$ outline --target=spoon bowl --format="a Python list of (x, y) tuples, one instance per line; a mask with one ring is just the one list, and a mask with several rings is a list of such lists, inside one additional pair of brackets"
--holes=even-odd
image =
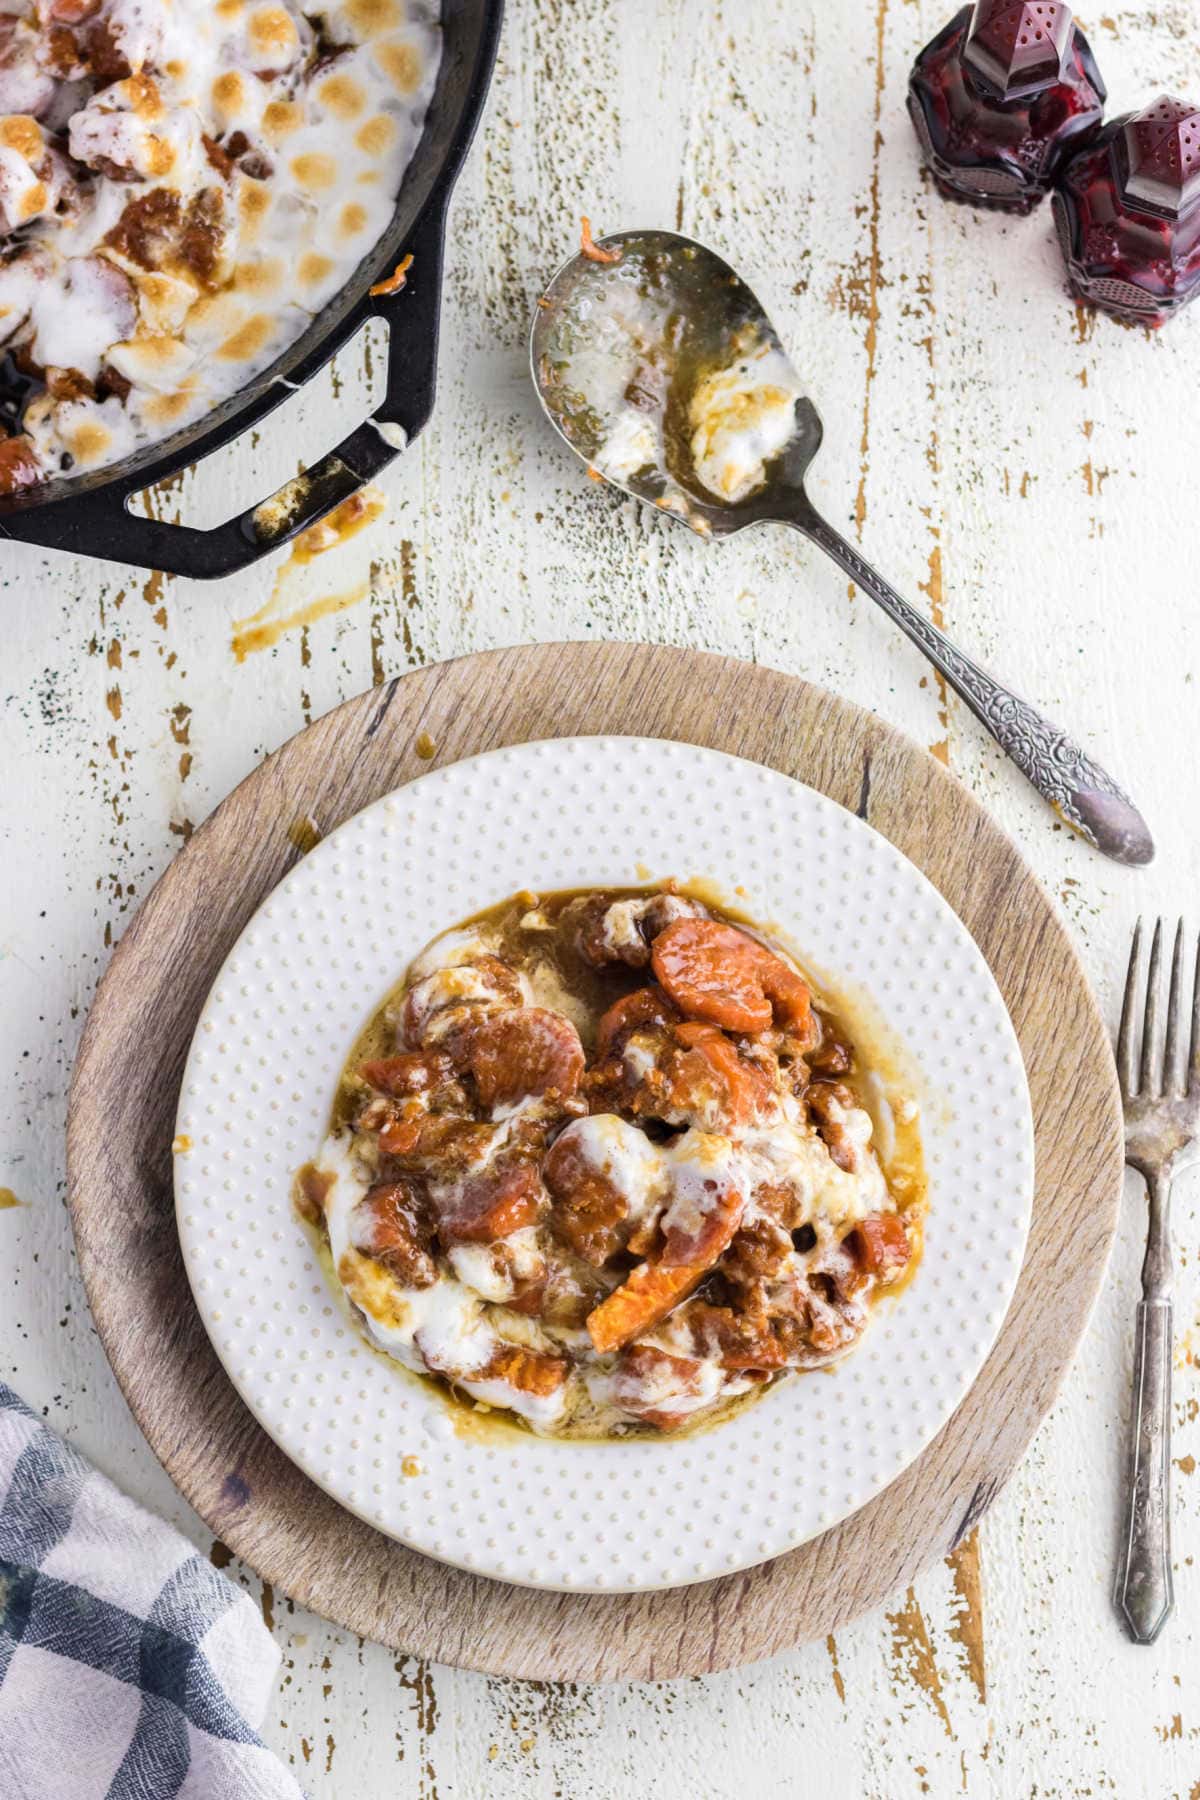
[[(617, 262), (599, 262), (581, 251), (560, 267), (535, 310), (529, 351), (534, 384), (552, 425), (593, 471), (626, 493), (675, 514), (704, 538), (727, 536), (752, 524), (777, 520), (800, 503), (805, 475), (821, 444), (823, 425), (764, 308), (748, 285), (711, 249), (677, 233), (646, 230), (603, 239), (596, 248)], [(748, 350), (768, 378), (737, 387), (726, 400), (740, 405), (742, 437), (754, 434), (753, 397), (766, 389), (775, 395), (772, 423), (783, 444), (763, 465), (762, 478), (740, 499), (712, 492), (697, 470), (693, 401), (708, 379), (735, 364)], [(647, 452), (645, 462), (633, 462), (639, 446)]]
[(677, 517), (704, 539), (724, 538), (751, 525), (772, 522), (795, 528), (820, 546), (920, 649), (1063, 820), (1114, 861), (1136, 866), (1151, 862), (1155, 851), (1148, 825), (1123, 790), (1071, 738), (963, 653), (933, 623), (908, 603), (812, 506), (804, 480), (822, 439), (822, 422), (763, 307), (742, 277), (710, 249), (678, 233), (645, 230), (614, 234), (588, 246), (560, 268), (536, 307), (530, 335), (531, 374), (547, 417), (596, 478)]

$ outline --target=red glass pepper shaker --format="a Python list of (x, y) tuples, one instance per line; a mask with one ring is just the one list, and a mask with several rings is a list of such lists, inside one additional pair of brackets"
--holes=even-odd
[(1052, 205), (1071, 285), (1077, 296), (1122, 318), (1158, 327), (1200, 292), (1200, 107), (1163, 95), (1144, 110), (1113, 120), (1093, 143), (1073, 157), (1062, 174)]
[(920, 54), (910, 75), (908, 103), (914, 126), (938, 187), (947, 197), (1022, 213), (1030, 211), (1053, 184), (1060, 166), (1101, 123), (1106, 89), (1085, 36), (1061, 0), (978, 0), (962, 9)]

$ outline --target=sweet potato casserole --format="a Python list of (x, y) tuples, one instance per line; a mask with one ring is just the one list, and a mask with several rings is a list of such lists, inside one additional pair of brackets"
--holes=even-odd
[(438, 0), (131, 0), (0, 0), (0, 411), (8, 435), (0, 438), (0, 494), (111, 463), (207, 413), (268, 365), (337, 293), (389, 224), (402, 177), (416, 146), (437, 74), (441, 47)]
[(297, 1176), (297, 1206), (326, 1239), (336, 1280), (376, 1346), (480, 1406), (505, 1409), (538, 1432), (559, 1436), (615, 1437), (671, 1431), (719, 1416), (785, 1373), (828, 1365), (860, 1341), (877, 1298), (905, 1281), (920, 1254), (924, 1193), (915, 1108), (865, 1065), (844, 1027), (778, 946), (695, 895), (669, 884), (653, 889), (520, 896), (433, 941), (359, 1040), (342, 1079), (330, 1133), (319, 1157)]

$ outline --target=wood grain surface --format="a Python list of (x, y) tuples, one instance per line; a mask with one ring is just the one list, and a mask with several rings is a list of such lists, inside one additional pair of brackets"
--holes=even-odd
[[(1114, 1074), (1106, 1033), (1067, 935), (1028, 865), (970, 794), (934, 759), (874, 716), (790, 676), (699, 652), (622, 644), (559, 644), (491, 652), (416, 671), (341, 705), (291, 740), (237, 788), (196, 833), (147, 899), (101, 981), (75, 1067), (68, 1127), (68, 1191), (80, 1263), (103, 1345), (136, 1419), (168, 1472), (219, 1539), (277, 1588), (362, 1636), (441, 1662), (502, 1674), (562, 1680), (676, 1677), (753, 1661), (832, 1631), (956, 1546), (999, 1492), (1050, 1405), (1086, 1324), (1116, 1225), (1122, 1158)], [(340, 1509), (278, 1451), (240, 1402), (213, 1354), (189, 1295), (174, 1225), (170, 1146), (179, 1081), (195, 1020), (217, 969), (250, 916), (298, 856), (299, 820), (326, 833), (359, 808), (431, 767), (510, 742), (603, 731), (679, 738), (756, 759), (810, 784), (866, 818), (924, 870), (972, 931), (1003, 992), (1024, 1052), (1036, 1117), (1037, 1190), (1027, 1257), (1003, 1332), (975, 1387), (943, 1432), (903, 1476), (850, 1521), (773, 1563), (717, 1582), (651, 1596), (590, 1599), (516, 1589), (455, 1571), (403, 1549)]]

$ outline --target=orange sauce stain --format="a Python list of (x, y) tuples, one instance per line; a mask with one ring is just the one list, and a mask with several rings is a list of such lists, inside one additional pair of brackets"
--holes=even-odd
[(242, 662), (250, 654), (274, 646), (286, 633), (306, 626), (323, 617), (340, 612), (360, 602), (370, 590), (366, 580), (347, 590), (295, 602), (293, 592), (299, 573), (329, 551), (349, 541), (384, 513), (387, 500), (380, 490), (368, 485), (342, 502), (327, 515), (298, 534), (289, 555), (278, 569), (270, 598), (259, 611), (233, 624), (231, 645), (237, 662)]
[(231, 644), (236, 660), (241, 663), (250, 654), (274, 646), (286, 633), (306, 626), (323, 617), (349, 609), (366, 597), (370, 585), (364, 580), (348, 590), (297, 601), (292, 596), (300, 572), (326, 553), (350, 540), (385, 513), (387, 500), (380, 490), (368, 485), (342, 502), (327, 515), (298, 534), (287, 559), (279, 566), (270, 598), (259, 611), (233, 624)]
[(0, 1187), (0, 1210), (4, 1210), (19, 1207), (22, 1203), (12, 1189), (5, 1187)]
[(840, 1701), (844, 1704), (845, 1700), (845, 1683), (839, 1667), (836, 1641), (833, 1635), (829, 1634), (826, 1639), (826, 1647), (832, 1666), (832, 1675), (834, 1687)]
[(374, 486), (366, 486), (342, 502), (327, 515), (300, 533), (293, 544), (288, 564), (306, 565), (322, 554), (355, 536), (383, 514), (386, 509), (386, 496)]
[(362, 601), (369, 593), (369, 582), (364, 580), (345, 592), (325, 595), (309, 601), (289, 612), (278, 613), (276, 595), (259, 612), (233, 625), (232, 646), (236, 660), (241, 663), (251, 654), (272, 647), (288, 632), (307, 626), (321, 618), (347, 610)]
[(311, 815), (303, 815), (292, 822), (287, 831), (288, 840), (305, 855), (319, 844), (323, 835), (319, 826)]

